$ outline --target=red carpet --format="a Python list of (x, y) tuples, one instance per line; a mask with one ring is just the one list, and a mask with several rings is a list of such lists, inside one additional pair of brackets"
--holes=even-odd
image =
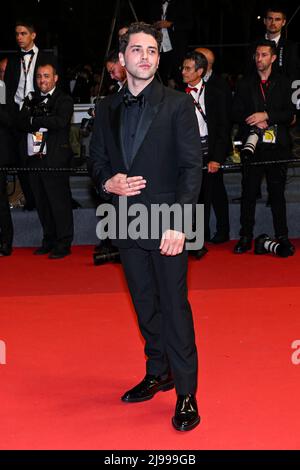
[(232, 244), (212, 248), (202, 261), (191, 261), (189, 274), (190, 298), (193, 307), (200, 364), (198, 400), (202, 421), (199, 427), (190, 433), (179, 433), (172, 429), (171, 422), (175, 401), (175, 392), (161, 393), (146, 403), (124, 405), (120, 400), (121, 394), (144, 376), (143, 344), (138, 334), (134, 315), (126, 290), (120, 266), (112, 264), (99, 267), (92, 266), (91, 247), (74, 247), (72, 256), (56, 261), (34, 256), (31, 249), (15, 249), (12, 257), (0, 260), (1, 278), (0, 292), (1, 300), (0, 340), (5, 341), (7, 350), (6, 365), (0, 365), (0, 398), (1, 408), (0, 431), (0, 449), (282, 449), (299, 449), (299, 410), (300, 366), (292, 363), (292, 342), (300, 339), (300, 241), (296, 241), (298, 251), (294, 257), (286, 259), (248, 254), (240, 256), (231, 254)]

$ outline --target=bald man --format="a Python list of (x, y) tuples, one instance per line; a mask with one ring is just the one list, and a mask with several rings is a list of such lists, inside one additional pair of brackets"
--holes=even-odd
[[(202, 187), (201, 194), (205, 207), (205, 223), (209, 227), (210, 213), (211, 204), (216, 217), (216, 232), (209, 242), (216, 244), (223, 243), (229, 240), (229, 210), (227, 193), (224, 185), (222, 169), (218, 169), (215, 173), (208, 173), (204, 179)], [(230, 87), (226, 80), (219, 76), (213, 71), (213, 67), (215, 60), (215, 55), (209, 48), (198, 48), (194, 51), (204, 55), (207, 60), (207, 70), (203, 79), (206, 85), (207, 91), (209, 94), (214, 92), (214, 89), (219, 89), (224, 98), (225, 113), (227, 117), (225, 124), (226, 126), (227, 144), (223, 150), (223, 160), (218, 162), (222, 164), (231, 150), (231, 106), (232, 96)], [(209, 230), (206, 230), (206, 238), (208, 238)]]

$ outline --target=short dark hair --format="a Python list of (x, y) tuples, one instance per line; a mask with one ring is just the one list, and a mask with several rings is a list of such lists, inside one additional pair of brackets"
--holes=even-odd
[(266, 40), (257, 41), (255, 49), (255, 53), (258, 47), (269, 47), (271, 51), (271, 55), (277, 55), (276, 46), (276, 45), (275, 41), (264, 39)]
[(264, 18), (266, 18), (270, 12), (277, 12), (282, 14), (285, 20), (286, 18), (286, 12), (282, 6), (278, 5), (269, 5), (265, 12)]
[(48, 66), (52, 67), (53, 71), (55, 75), (58, 75), (57, 68), (57, 67), (54, 61), (53, 62), (48, 60), (47, 61), (43, 61), (38, 64), (37, 69), (39, 69), (39, 68)]
[(105, 66), (108, 62), (117, 63), (119, 62), (119, 54), (117, 50), (111, 50), (107, 55), (105, 58), (104, 62), (105, 64)]
[(162, 40), (162, 36), (161, 32), (151, 25), (143, 22), (137, 22), (130, 24), (130, 25), (127, 32), (120, 37), (119, 42), (119, 51), (124, 54), (128, 45), (130, 38), (131, 34), (136, 34), (142, 32), (146, 34), (150, 35), (156, 40), (158, 47), (158, 53), (160, 50), (160, 48)]
[(203, 70), (202, 76), (204, 76), (206, 74), (208, 66), (208, 63), (207, 59), (204, 54), (194, 51), (190, 51), (185, 55), (184, 60), (191, 60), (195, 62), (195, 70), (199, 70), (201, 67)]
[(19, 27), (17, 26), (22, 26), (27, 28), (31, 33), (36, 33), (36, 29), (35, 26), (30, 20), (26, 19), (18, 19), (15, 24), (15, 28)]

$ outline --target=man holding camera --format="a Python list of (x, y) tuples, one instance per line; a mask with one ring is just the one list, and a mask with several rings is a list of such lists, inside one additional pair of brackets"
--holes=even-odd
[(255, 219), (256, 196), (261, 183), (261, 178), (265, 173), (276, 239), (288, 248), (291, 256), (294, 252), (294, 248), (288, 239), (288, 230), (286, 216), (286, 205), (284, 192), (286, 177), (286, 164), (271, 164), (252, 166), (248, 164), (248, 159), (251, 162), (284, 160), (290, 157), (290, 145), (288, 129), (293, 117), (292, 91), (287, 77), (272, 71), (272, 65), (276, 59), (276, 50), (273, 41), (263, 40), (256, 47), (255, 56), (256, 72), (240, 81), (238, 86), (233, 105), (233, 120), (240, 125), (240, 138), (246, 144), (240, 155), (244, 158), (244, 167), (242, 184), (241, 221), (240, 239), (234, 249), (234, 253), (241, 254), (251, 249)]
[[(69, 167), (71, 152), (69, 141), (70, 124), (73, 112), (73, 99), (56, 87), (58, 76), (54, 65), (45, 62), (38, 67), (36, 77), (38, 92), (30, 95), (25, 99), (23, 108), (18, 117), (19, 128), (24, 132), (21, 143), (21, 153), (27, 156), (27, 165), (31, 168), (44, 169)], [(43, 238), (42, 245), (35, 252), (36, 256), (50, 253), (48, 258), (53, 259), (63, 258), (70, 253), (70, 248), (73, 237), (73, 225), (72, 202), (68, 175), (43, 171), (30, 173), (30, 181), (33, 191), (39, 217), (43, 230)]]

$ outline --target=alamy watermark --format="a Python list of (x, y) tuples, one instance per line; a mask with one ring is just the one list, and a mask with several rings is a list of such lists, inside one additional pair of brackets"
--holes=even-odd
[(4, 341), (0, 340), (0, 365), (6, 365), (6, 343)]
[(99, 239), (103, 240), (108, 238), (124, 240), (128, 239), (135, 240), (160, 240), (162, 235), (169, 229), (186, 234), (186, 250), (197, 250), (202, 248), (204, 241), (204, 208), (203, 204), (186, 204), (182, 205), (178, 203), (170, 204), (151, 204), (150, 207), (140, 203), (133, 204), (128, 207), (128, 198), (124, 196), (119, 197), (118, 211), (114, 205), (109, 203), (105, 203), (98, 206), (96, 213), (101, 219), (97, 225), (96, 232)]
[(300, 109), (300, 80), (294, 80), (292, 84), (292, 89), (295, 90), (292, 94), (292, 103), (297, 107), (295, 108)]

